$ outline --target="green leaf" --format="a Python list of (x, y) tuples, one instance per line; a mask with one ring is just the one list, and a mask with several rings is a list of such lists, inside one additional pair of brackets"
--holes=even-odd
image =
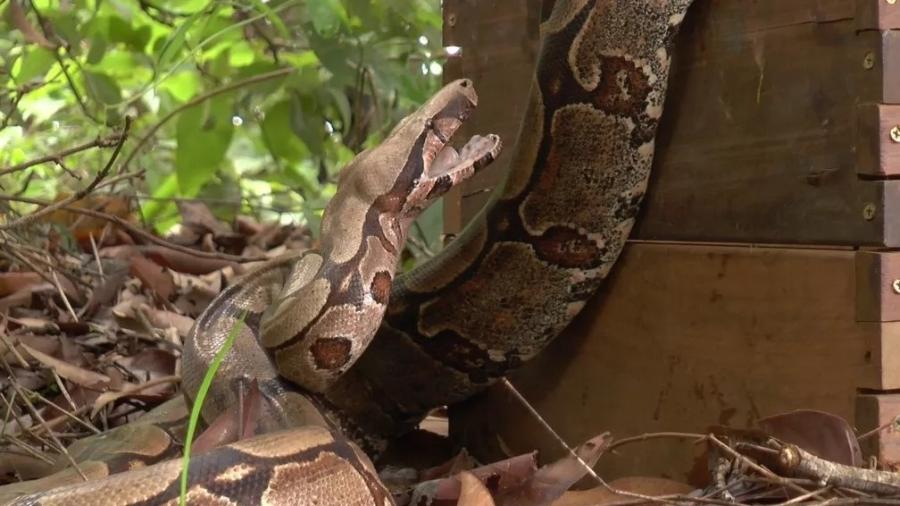
[(264, 14), (266, 18), (277, 30), (280, 36), (286, 38), (291, 36), (289, 31), (279, 15), (275, 12), (262, 0), (250, 0), (256, 10)]
[(121, 91), (115, 81), (107, 75), (103, 73), (84, 70), (83, 74), (84, 84), (89, 96), (97, 102), (106, 105), (117, 104), (121, 98)]
[(290, 108), (290, 126), (293, 132), (300, 138), (313, 154), (320, 158), (323, 153), (323, 147), (324, 139), (326, 134), (324, 124), (324, 120), (321, 113), (317, 108), (317, 103), (307, 97), (304, 97), (297, 93), (291, 95)]
[(185, 102), (191, 99), (197, 92), (200, 85), (200, 81), (197, 73), (189, 71), (184, 71), (171, 76), (158, 85), (158, 89), (167, 91), (177, 100), (181, 102)]
[(85, 37), (78, 25), (78, 19), (68, 13), (57, 11), (48, 16), (54, 32), (58, 36), (65, 40), (68, 46), (68, 52), (73, 55), (79, 55), (81, 52), (81, 42)]
[(334, 85), (339, 87), (354, 85), (356, 80), (356, 71), (352, 63), (357, 53), (348, 45), (339, 43), (337, 40), (321, 37), (315, 33), (307, 33), (310, 46), (322, 64), (334, 77)]
[(87, 57), (87, 63), (93, 65), (99, 63), (103, 58), (108, 47), (106, 39), (101, 36), (95, 35), (91, 39), (88, 56)]
[(134, 50), (140, 52), (144, 50), (152, 35), (152, 30), (149, 26), (145, 25), (136, 28), (118, 16), (113, 16), (109, 18), (109, 41), (115, 43), (122, 43)]
[(54, 53), (49, 50), (35, 46), (31, 46), (25, 55), (16, 62), (17, 64), (13, 71), (13, 77), (18, 84), (22, 84), (38, 77), (43, 77), (56, 61)]
[(160, 233), (164, 233), (176, 223), (174, 217), (179, 216), (177, 208), (174, 202), (169, 199), (178, 196), (178, 182), (176, 174), (170, 173), (156, 183), (152, 195), (153, 199), (147, 201), (142, 203), (140, 209), (143, 220), (148, 223), (152, 223), (155, 230)]
[(264, 141), (270, 152), (274, 157), (279, 158), (293, 162), (297, 162), (309, 156), (309, 151), (304, 144), (293, 132), (291, 126), (291, 102), (286, 100), (273, 105), (266, 111), (265, 118), (261, 124), (261, 129)]
[(180, 485), (180, 497), (179, 502), (180, 506), (186, 505), (191, 449), (192, 444), (201, 413), (202, 407), (213, 380), (226, 355), (230, 352), (237, 336), (243, 328), (247, 313), (243, 311), (227, 335), (222, 347), (215, 355), (206, 372), (199, 388), (190, 413), (184, 447)]
[(245, 41), (242, 41), (235, 44), (232, 44), (229, 49), (229, 64), (234, 67), (239, 67), (251, 64), (255, 59), (256, 55), (252, 47)]
[(348, 22), (348, 17), (345, 9), (340, 0), (315, 0), (307, 4), (307, 6), (312, 24), (317, 33), (324, 35), (332, 35), (338, 31), (342, 26)]
[(219, 99), (206, 102), (181, 113), (176, 124), (176, 137), (177, 143), (175, 163), (180, 191), (183, 196), (194, 196), (204, 184), (211, 178), (222, 162), (233, 137), (232, 111), (229, 100)]
[(194, 24), (199, 19), (203, 16), (205, 10), (199, 10), (177, 25), (176, 29), (166, 39), (159, 51), (158, 62), (159, 66), (166, 66), (173, 62), (180, 52), (186, 41), (186, 35), (188, 31)]

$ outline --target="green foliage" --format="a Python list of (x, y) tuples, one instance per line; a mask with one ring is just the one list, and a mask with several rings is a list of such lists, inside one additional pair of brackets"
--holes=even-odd
[[(355, 153), (380, 141), (392, 125), (437, 89), (441, 62), (435, 60), (441, 20), (438, 0), (146, 0), (8, 0), (0, 5), (0, 169), (105, 136), (121, 126), (126, 115), (134, 116), (132, 132), (115, 171), (143, 171), (142, 184), (115, 186), (115, 192), (130, 192), (139, 200), (144, 218), (162, 230), (176, 222), (172, 197), (241, 198), (225, 212), (254, 212), (266, 219), (316, 220), (331, 193), (337, 172)], [(76, 189), (106, 163), (110, 150), (92, 149), (64, 159), (66, 169), (50, 163), (0, 177), (3, 191), (47, 199), (49, 192)], [(279, 69), (290, 69), (285, 74), (223, 93), (215, 90)], [(146, 144), (137, 140), (149, 134)]]

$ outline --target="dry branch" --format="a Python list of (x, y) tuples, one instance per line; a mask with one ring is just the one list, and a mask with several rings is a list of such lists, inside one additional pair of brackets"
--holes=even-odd
[(900, 474), (892, 472), (849, 466), (832, 462), (818, 457), (794, 445), (782, 445), (780, 449), (779, 461), (788, 469), (801, 476), (815, 480), (825, 484), (841, 488), (848, 488), (868, 493), (880, 495), (900, 495)]

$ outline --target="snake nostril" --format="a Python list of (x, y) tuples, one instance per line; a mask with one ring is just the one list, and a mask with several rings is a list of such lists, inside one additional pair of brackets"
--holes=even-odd
[(465, 88), (470, 86), (471, 82), (469, 79), (463, 79), (462, 81), (461, 79), (460, 85)]

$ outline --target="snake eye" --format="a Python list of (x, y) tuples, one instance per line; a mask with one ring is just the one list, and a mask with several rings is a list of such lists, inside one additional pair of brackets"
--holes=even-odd
[(425, 122), (425, 128), (428, 129), (433, 129), (434, 127), (434, 123), (432, 118), (428, 118)]

